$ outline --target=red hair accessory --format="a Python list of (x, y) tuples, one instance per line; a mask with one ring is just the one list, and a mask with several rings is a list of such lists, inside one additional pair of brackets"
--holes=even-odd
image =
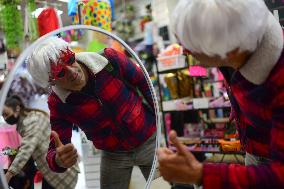
[(60, 56), (58, 59), (56, 65), (51, 59), (50, 62), (51, 73), (50, 76), (50, 81), (54, 80), (58, 80), (62, 79), (65, 75), (65, 71), (67, 66), (71, 66), (75, 61), (75, 53), (72, 51), (67, 47), (66, 51), (60, 50), (61, 51)]

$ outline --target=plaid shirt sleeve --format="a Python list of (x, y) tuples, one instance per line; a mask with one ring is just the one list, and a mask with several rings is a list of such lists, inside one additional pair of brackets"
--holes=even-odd
[[(60, 114), (57, 107), (60, 106), (58, 101), (53, 99), (51, 99), (55, 97), (50, 96), (49, 103), (48, 101), (50, 112), (50, 118), (51, 128), (54, 132), (55, 130), (59, 136), (60, 139), (63, 144), (67, 144), (71, 142), (72, 132), (72, 126), (73, 124), (63, 119), (59, 118)], [(53, 138), (51, 138), (51, 139), (46, 159), (51, 170), (55, 172), (65, 172), (67, 169), (58, 166), (55, 160), (56, 153), (56, 149), (55, 144)]]
[(106, 48), (105, 51), (105, 55), (109, 58), (116, 63), (120, 65), (119, 68), (120, 68), (119, 73), (120, 71), (121, 76), (131, 83), (133, 86), (137, 86), (144, 96), (149, 104), (150, 104), (153, 109), (154, 107), (151, 92), (146, 79), (142, 70), (139, 66), (134, 63), (123, 54), (110, 48)]
[(220, 189), (224, 188), (229, 189), (233, 189), (237, 188), (242, 189), (248, 188), (252, 189), (271, 188), (284, 188), (284, 121), (284, 87), (276, 87), (275, 97), (272, 103), (272, 118), (271, 141), (271, 156), (273, 160), (270, 164), (264, 164), (256, 166), (245, 166), (230, 164), (204, 164), (203, 181), (203, 185), (204, 189), (210, 188), (211, 189)]
[(38, 144), (39, 144), (42, 137), (43, 128), (47, 128), (49, 126), (44, 118), (34, 114), (30, 116), (29, 116), (24, 119), (22, 124), (20, 126), (20, 133), (22, 137), (22, 139), (20, 147), (16, 156), (9, 169), (12, 173), (17, 174), (20, 172), (30, 158)]

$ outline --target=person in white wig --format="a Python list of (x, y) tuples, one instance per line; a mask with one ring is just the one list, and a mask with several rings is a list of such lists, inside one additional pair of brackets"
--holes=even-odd
[[(91, 52), (74, 53), (67, 42), (57, 37), (52, 37), (37, 46), (27, 61), (29, 72), (37, 83), (43, 87), (51, 87), (51, 92), (48, 99), (53, 140), (50, 145), (47, 159), (49, 166), (53, 171), (62, 172), (76, 163), (78, 157), (77, 152), (71, 142), (72, 125), (75, 124), (85, 133), (88, 139), (92, 141), (95, 147), (102, 150), (100, 176), (102, 189), (128, 189), (132, 170), (134, 165), (139, 166), (146, 180), (151, 172), (151, 167), (155, 152), (155, 146), (156, 128), (153, 102), (149, 86), (141, 68), (129, 60), (125, 55), (110, 48), (104, 48), (104, 56)], [(139, 96), (136, 86), (143, 95)]]
[(196, 160), (192, 153), (178, 140), (174, 131), (169, 132), (170, 141), (177, 147), (177, 154), (165, 147), (158, 150), (158, 156), (161, 174), (167, 181), (202, 185), (204, 189), (215, 189), (219, 188), (230, 189), (236, 188), (243, 189), (249, 188), (253, 189), (284, 188), (284, 82), (283, 78), (284, 70), (283, 37), (283, 32), (279, 23), (269, 11), (263, 0), (180, 0), (177, 5), (172, 15), (173, 31), (181, 45), (199, 61), (199, 65), (206, 67), (218, 67), (224, 75), (232, 107), (232, 115), (236, 122), (238, 132), (242, 147), (246, 153), (245, 165), (208, 163), (202, 163)]

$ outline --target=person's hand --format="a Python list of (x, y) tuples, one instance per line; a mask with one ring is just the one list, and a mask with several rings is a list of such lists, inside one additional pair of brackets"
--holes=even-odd
[(196, 159), (192, 153), (187, 150), (186, 146), (181, 143), (177, 138), (176, 132), (172, 131), (171, 131), (169, 135), (170, 140), (175, 147), (176, 147), (177, 153), (175, 153), (167, 148), (163, 148), (159, 149), (157, 153), (158, 157), (159, 165), (159, 169), (161, 174), (164, 179), (170, 182), (183, 183), (192, 184), (196, 184), (200, 185), (202, 181), (203, 164), (196, 160)]
[(55, 131), (52, 131), (51, 134), (54, 140), (56, 149), (56, 155), (55, 160), (58, 165), (59, 166), (65, 168), (69, 168), (76, 164), (78, 157), (77, 151), (73, 145), (73, 144), (70, 143), (65, 145), (63, 144), (62, 143), (58, 135)]
[(11, 179), (14, 175), (9, 171), (7, 171), (5, 175), (7, 183), (9, 184), (9, 183)]

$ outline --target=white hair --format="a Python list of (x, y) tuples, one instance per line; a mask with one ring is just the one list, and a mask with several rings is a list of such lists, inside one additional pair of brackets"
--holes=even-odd
[(27, 67), (29, 72), (36, 83), (45, 88), (49, 86), (50, 65), (51, 61), (55, 63), (56, 65), (58, 58), (59, 60), (61, 50), (65, 51), (69, 45), (66, 41), (57, 37), (51, 37), (49, 38), (48, 38), (43, 42), (38, 45), (27, 59)]
[(209, 56), (213, 56), (218, 55), (225, 59), (227, 53), (238, 48), (241, 51), (248, 51), (253, 52), (256, 48), (259, 42), (261, 41), (266, 29), (269, 11), (263, 0), (180, 0), (174, 10), (171, 20), (174, 32), (181, 44), (186, 48), (194, 52), (203, 53)]

